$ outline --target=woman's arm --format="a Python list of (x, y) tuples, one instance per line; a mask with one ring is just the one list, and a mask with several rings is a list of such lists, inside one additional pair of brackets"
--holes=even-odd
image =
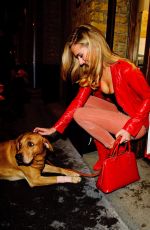
[(60, 133), (62, 134), (63, 133), (65, 129), (71, 121), (73, 117), (73, 115), (76, 109), (83, 106), (87, 100), (92, 91), (93, 90), (89, 87), (80, 87), (76, 97), (73, 100), (67, 108), (63, 114), (60, 118), (55, 124), (53, 127), (54, 128)]
[[(133, 69), (133, 70), (127, 73), (127, 75), (126, 75), (129, 86), (130, 86), (137, 96), (141, 98), (141, 103), (138, 107), (135, 113), (134, 117), (130, 118), (123, 128), (125, 130), (133, 136), (136, 136), (143, 125), (147, 121), (149, 113), (150, 113), (150, 88), (144, 77), (142, 73), (139, 69)], [(130, 94), (129, 96), (129, 101), (130, 99)]]
[(52, 127), (53, 128), (45, 128), (37, 127), (32, 131), (38, 133), (42, 135), (51, 135), (56, 132), (56, 129)]
[(52, 135), (57, 132), (61, 134), (63, 133), (65, 129), (71, 121), (74, 113), (77, 108), (82, 107), (87, 100), (92, 91), (90, 87), (80, 87), (76, 97), (74, 98), (63, 114), (60, 118), (55, 124), (54, 126), (50, 128), (45, 128), (37, 127), (32, 131), (35, 132), (36, 132), (42, 135)]

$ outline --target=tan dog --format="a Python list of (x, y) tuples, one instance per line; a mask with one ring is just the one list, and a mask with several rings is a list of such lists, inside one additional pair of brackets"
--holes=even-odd
[[(19, 136), (16, 140), (12, 140), (0, 143), (0, 179), (4, 179), (13, 181), (22, 179), (26, 179), (30, 186), (30, 187), (39, 186), (49, 185), (59, 183), (76, 183), (80, 182), (81, 178), (80, 178), (78, 173), (61, 168), (46, 164), (45, 165), (45, 160), (47, 149), (53, 151), (52, 147), (48, 140), (40, 135), (36, 133), (29, 132)], [(67, 175), (65, 176), (42, 176), (41, 174), (42, 172), (47, 173), (57, 173)]]

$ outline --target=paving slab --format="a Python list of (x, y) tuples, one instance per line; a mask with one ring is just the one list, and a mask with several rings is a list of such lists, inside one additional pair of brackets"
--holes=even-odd
[[(140, 177), (141, 179), (137, 182), (131, 184), (125, 187), (113, 192), (109, 194), (104, 194), (105, 197), (129, 228), (129, 229), (134, 230), (150, 230), (150, 164), (145, 160), (141, 158), (142, 159), (137, 159), (137, 161)], [(83, 156), (83, 157), (85, 161), (89, 166), (92, 171), (92, 166), (93, 166), (97, 159), (97, 151), (93, 151), (95, 152), (88, 153)]]

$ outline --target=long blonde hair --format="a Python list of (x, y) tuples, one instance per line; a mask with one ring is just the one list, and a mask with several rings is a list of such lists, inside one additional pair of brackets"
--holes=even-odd
[[(72, 82), (78, 82), (82, 86), (89, 86), (93, 89), (95, 89), (99, 86), (99, 82), (101, 78), (103, 70), (103, 65), (109, 66), (110, 64), (114, 63), (120, 59), (121, 59), (118, 55), (114, 54), (110, 49), (103, 35), (100, 30), (91, 25), (87, 24), (88, 25), (81, 25), (75, 29), (66, 43), (64, 49), (62, 57), (61, 74), (63, 79), (66, 79), (70, 74)], [(80, 66), (79, 62), (74, 56), (71, 50), (71, 46), (75, 44), (80, 44), (84, 46), (88, 47), (88, 65), (86, 65)]]

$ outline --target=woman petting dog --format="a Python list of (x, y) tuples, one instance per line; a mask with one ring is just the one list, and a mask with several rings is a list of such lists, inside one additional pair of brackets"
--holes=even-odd
[(141, 71), (129, 60), (121, 57), (111, 51), (103, 35), (98, 29), (91, 25), (81, 25), (75, 29), (66, 43), (64, 49), (62, 56), (62, 60), (61, 73), (64, 80), (69, 76), (73, 83), (79, 83), (79, 90), (76, 97), (75, 97), (59, 120), (50, 128), (44, 128), (36, 127), (33, 131), (43, 135), (53, 135), (57, 132), (62, 134), (72, 119), (73, 119), (85, 130), (93, 137), (98, 151), (99, 158), (94, 166), (94, 170), (100, 170), (103, 162), (105, 160), (114, 144), (115, 138), (121, 135), (120, 143), (124, 143), (133, 139), (136, 140), (142, 137), (146, 134), (149, 125), (148, 116), (150, 109), (150, 88)]

